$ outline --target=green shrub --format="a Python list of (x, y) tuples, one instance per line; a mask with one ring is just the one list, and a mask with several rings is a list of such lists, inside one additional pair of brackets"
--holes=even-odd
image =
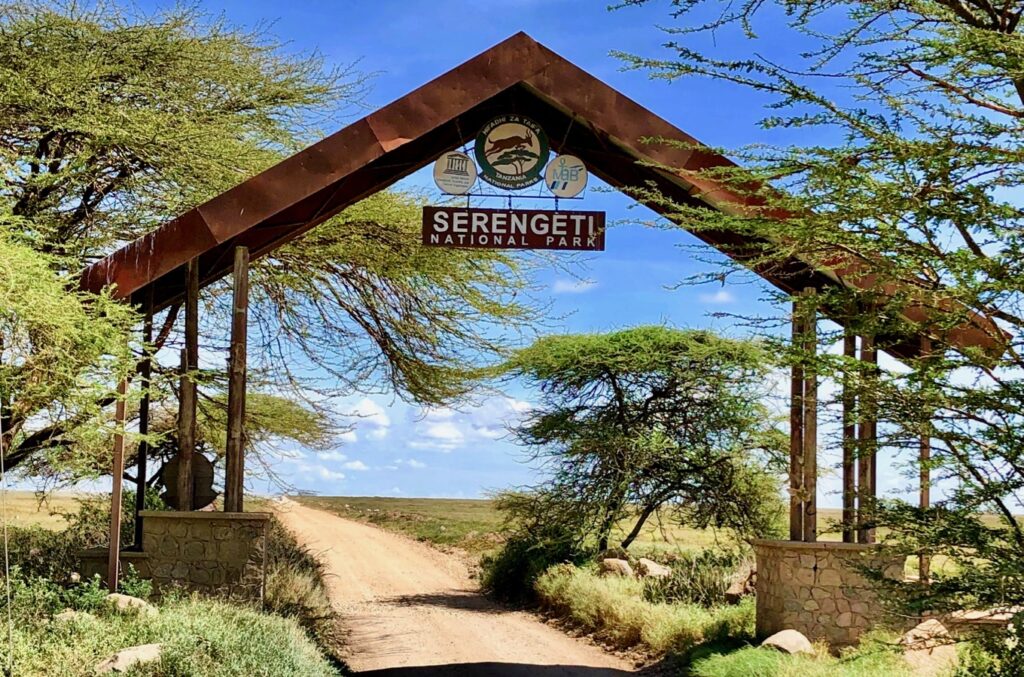
[[(41, 622), (66, 609), (95, 613), (103, 611), (107, 608), (106, 598), (108, 594), (105, 582), (97, 575), (90, 579), (74, 582), (68, 580), (58, 581), (25, 572), (19, 566), (13, 566), (9, 578), (11, 593), (10, 613), (16, 623), (30, 625)], [(121, 588), (121, 592), (148, 599), (152, 592), (150, 581), (142, 581), (132, 569), (124, 578), (128, 585)], [(0, 595), (0, 617), (6, 618), (8, 610), (7, 595)], [(0, 585), (4, 582), (0, 576)]]
[[(58, 513), (67, 521), (67, 526), (59, 532), (38, 526), (28, 527), (9, 527), (8, 532), (11, 561), (19, 566), (23, 573), (58, 580), (62, 580), (79, 567), (79, 551), (91, 548), (106, 547), (108, 543), (110, 522), (110, 495), (96, 495), (76, 499), (76, 507), (74, 511)], [(134, 517), (135, 495), (126, 493), (122, 503), (122, 516), (121, 545), (126, 546), (132, 543), (134, 536)], [(149, 492), (146, 499), (146, 509), (166, 507), (155, 493)]]
[(1017, 613), (1005, 630), (980, 631), (973, 634), (970, 641), (961, 645), (958, 652), (960, 661), (957, 677), (973, 677), (983, 675), (987, 677), (1017, 677), (1024, 674), (1024, 653), (1020, 650), (1024, 641), (1024, 613)]
[(69, 542), (64, 532), (53, 531), (40, 526), (16, 527), (8, 527), (8, 539), (11, 562), (19, 567), (21, 571), (39, 575), (66, 576), (77, 567), (77, 544)]
[(652, 602), (676, 602), (691, 603), (709, 607), (726, 603), (725, 595), (737, 571), (746, 562), (746, 558), (741, 552), (708, 549), (691, 552), (682, 552), (670, 565), (672, 575), (662, 578), (644, 578), (643, 597)]
[(707, 608), (693, 604), (651, 602), (643, 598), (643, 582), (637, 579), (614, 576), (601, 577), (591, 569), (562, 564), (551, 568), (538, 578), (535, 585), (537, 594), (544, 608), (618, 648), (637, 648), (658, 656), (686, 653), (695, 647), (710, 642), (752, 640), (754, 628), (754, 605), (749, 599), (736, 606)]
[(498, 553), (484, 556), (481, 561), (481, 585), (485, 591), (504, 601), (521, 602), (533, 601), (535, 597), (534, 585), (538, 578), (553, 565), (564, 563), (580, 563), (586, 559), (586, 554), (579, 551), (566, 539), (539, 540), (527, 535), (517, 535), (508, 539)]
[(128, 564), (122, 573), (119, 579), (119, 591), (124, 594), (144, 599), (150, 598), (153, 593), (153, 585), (151, 580), (145, 579), (139, 576), (138, 572), (132, 564)]

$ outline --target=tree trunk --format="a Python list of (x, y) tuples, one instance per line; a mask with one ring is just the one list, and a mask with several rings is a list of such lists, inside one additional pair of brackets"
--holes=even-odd
[(644, 524), (657, 508), (658, 503), (653, 503), (646, 506), (638, 518), (638, 520), (628, 535), (623, 540), (620, 545), (625, 551), (632, 543), (640, 533)]

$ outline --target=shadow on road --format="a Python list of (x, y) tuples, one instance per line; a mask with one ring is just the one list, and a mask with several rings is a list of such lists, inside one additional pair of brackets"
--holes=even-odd
[(483, 613), (498, 614), (509, 613), (511, 609), (495, 603), (477, 591), (471, 590), (462, 590), (443, 593), (427, 593), (403, 595), (387, 598), (382, 598), (378, 601), (384, 604), (399, 606), (430, 606), (473, 611)]
[(536, 665), (492, 662), (391, 668), (357, 673), (360, 677), (364, 676), (383, 677), (611, 677), (621, 675), (636, 675), (636, 673), (608, 668), (601, 668), (566, 665)]

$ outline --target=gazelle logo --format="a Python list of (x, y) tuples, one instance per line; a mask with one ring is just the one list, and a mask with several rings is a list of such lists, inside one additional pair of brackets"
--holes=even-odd
[(476, 137), (475, 154), (483, 179), (496, 187), (513, 190), (521, 189), (535, 184), (542, 179), (542, 172), (549, 158), (549, 143), (543, 130), (536, 122), (524, 117), (510, 114), (498, 117), (486, 124)]

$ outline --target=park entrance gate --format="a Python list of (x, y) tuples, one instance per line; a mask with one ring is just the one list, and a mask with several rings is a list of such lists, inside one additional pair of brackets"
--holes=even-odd
[[(142, 307), (148, 315), (173, 305), (184, 306), (186, 346), (183, 352), (180, 427), (179, 519), (190, 520), (192, 485), (190, 472), (195, 412), (195, 386), (188, 377), (198, 364), (197, 320), (199, 291), (212, 282), (233, 274), (234, 306), (231, 341), (228, 434), (224, 516), (229, 527), (236, 515), (243, 533), (256, 532), (241, 516), (243, 501), (246, 336), (249, 262), (296, 238), (347, 207), (469, 143), (478, 132), (507, 116), (527, 118), (545, 131), (551, 152), (580, 159), (592, 173), (617, 188), (652, 187), (674, 202), (738, 214), (755, 204), (696, 172), (730, 164), (730, 160), (701, 146), (695, 139), (528, 37), (521, 32), (395, 101), (205, 203), (181, 215), (85, 270), (81, 287), (94, 292), (113, 284), (115, 296)], [(875, 423), (869, 417), (850, 421), (844, 432), (843, 492), (844, 526), (842, 544), (817, 541), (817, 382), (814, 373), (797, 366), (792, 374), (790, 500), (790, 540), (757, 542), (758, 573), (757, 592), (758, 632), (765, 635), (787, 626), (835, 644), (853, 643), (864, 629), (882, 620), (870, 588), (853, 569), (860, 558), (875, 556), (871, 512), (877, 489), (874, 455)], [(979, 320), (937, 334), (927, 333), (916, 342), (895, 342), (881, 336), (846, 336), (846, 353), (874, 364), (879, 343), (898, 359), (926, 354), (933, 341), (989, 347), (995, 332)], [(765, 280), (796, 298), (835, 284), (857, 287), (864, 271), (853, 267), (813, 268), (796, 259), (770, 270), (756, 270)], [(151, 539), (137, 538), (145, 550), (165, 548), (172, 553), (168, 575), (184, 571), (185, 552), (219, 553), (203, 542), (205, 531), (142, 513), (142, 525), (160, 523)], [(751, 244), (730, 233), (701, 230), (696, 236), (741, 262)], [(818, 314), (793, 311), (793, 340), (814, 345)], [(445, 163), (451, 193), (459, 193), (465, 182), (456, 175), (466, 167), (457, 158)], [(112, 547), (108, 575), (116, 577), (119, 554)], [(923, 309), (907, 308), (907, 319), (924, 323)], [(119, 491), (120, 449), (115, 449), (115, 494)], [(164, 534), (184, 534), (183, 541), (168, 547)], [(508, 172), (506, 188), (515, 189), (522, 176)], [(922, 477), (921, 501), (927, 503), (928, 478)], [(645, 143), (650, 138), (671, 139), (678, 144)], [(532, 129), (519, 135), (533, 149)], [(144, 401), (140, 424), (146, 426), (148, 412)], [(665, 208), (654, 201), (646, 205), (658, 213)], [(854, 442), (868, 452), (853, 456)], [(921, 455), (928, 454), (928, 440), (921, 440)], [(459, 244), (429, 241), (425, 230), (425, 245)], [(829, 316), (845, 327), (844, 316)]]

